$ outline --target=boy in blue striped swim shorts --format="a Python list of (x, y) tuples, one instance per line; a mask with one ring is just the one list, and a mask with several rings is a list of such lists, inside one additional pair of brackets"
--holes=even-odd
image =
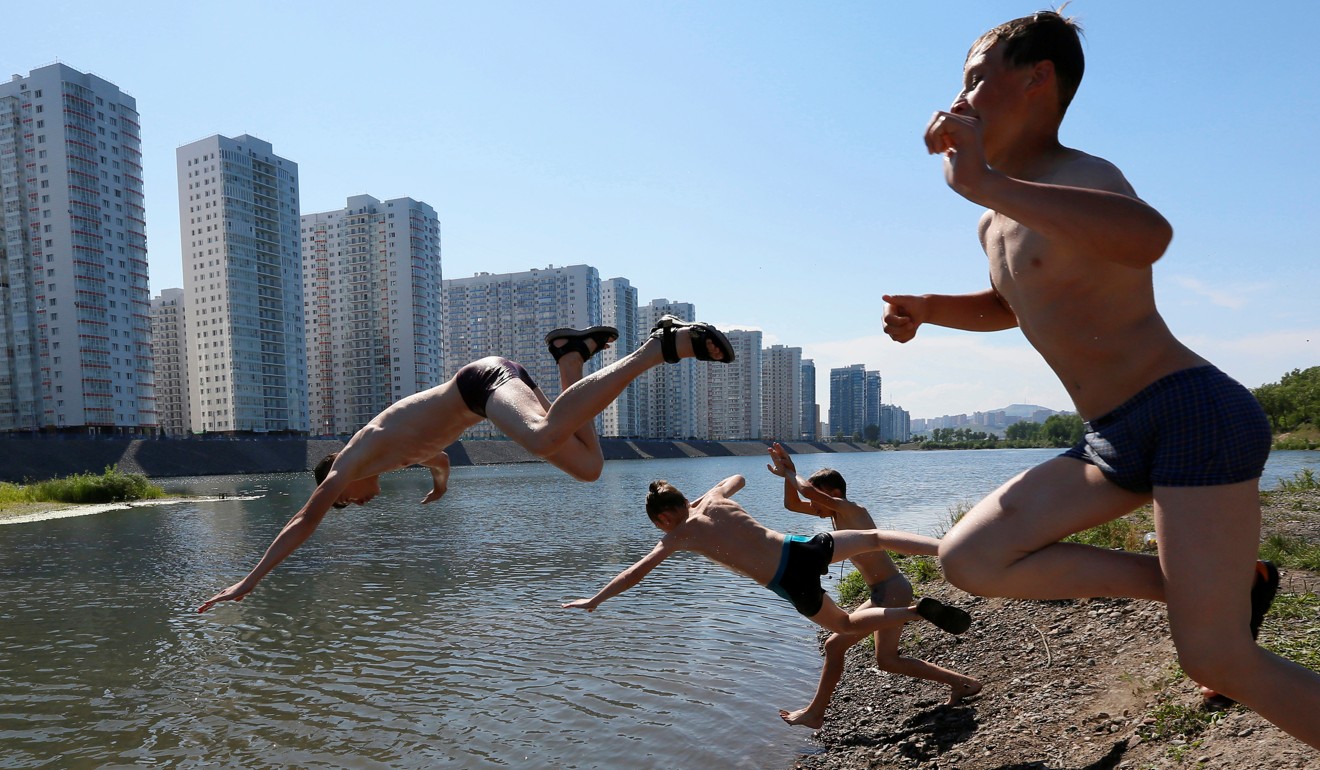
[[(944, 179), (957, 194), (984, 207), (977, 231), (989, 264), (989, 287), (969, 295), (885, 295), (884, 331), (897, 342), (909, 342), (923, 323), (985, 333), (1018, 327), (1060, 379), (1088, 427), (1082, 444), (1010, 480), (975, 506), (941, 541), (940, 556), (947, 579), (965, 590), (982, 595), (1031, 599), (1126, 597), (1165, 601), (1181, 668), (1210, 695), (1218, 693), (1242, 703), (1310, 746), (1320, 749), (1320, 675), (1258, 647), (1254, 637), (1277, 587), (1277, 570), (1257, 560), (1260, 530), (1259, 480), (1271, 443), (1270, 425), (1251, 393), (1174, 337), (1155, 306), (1152, 267), (1172, 241), (1172, 227), (1157, 210), (1141, 200), (1115, 165), (1059, 143), (1058, 128), (1083, 75), (1084, 61), (1076, 23), (1051, 10), (1001, 24), (975, 40), (964, 62), (962, 87), (950, 108), (935, 113), (924, 131), (928, 152), (942, 156)], [(1060, 541), (1153, 501), (1159, 557)]]

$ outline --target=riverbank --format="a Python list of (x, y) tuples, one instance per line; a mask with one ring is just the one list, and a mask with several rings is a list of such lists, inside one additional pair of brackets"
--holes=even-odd
[[(109, 466), (126, 473), (139, 473), (150, 478), (310, 471), (325, 455), (343, 448), (345, 441), (336, 439), (276, 438), (212, 439), (152, 439), (98, 438), (83, 436), (47, 436), (28, 438), (0, 437), (0, 455), (6, 459), (0, 466), (0, 481), (20, 483), (85, 473), (100, 473)], [(601, 439), (605, 460), (764, 455), (770, 441), (678, 441)], [(484, 465), (541, 462), (516, 443), (506, 440), (459, 441), (446, 449), (454, 466)], [(786, 446), (795, 454), (883, 451), (861, 443), (789, 442)]]
[[(955, 637), (910, 627), (904, 636), (905, 652), (981, 679), (985, 686), (979, 697), (956, 707), (945, 706), (947, 687), (878, 671), (865, 643), (848, 652), (845, 673), (822, 730), (812, 734), (822, 753), (799, 757), (791, 766), (797, 770), (854, 770), (858, 768), (957, 768), (961, 770), (1021, 770), (1189, 768), (1320, 768), (1320, 755), (1241, 706), (1213, 713), (1202, 710), (1200, 694), (1178, 667), (1163, 604), (1134, 600), (1024, 601), (975, 598), (939, 580), (914, 586), (917, 593), (949, 601), (970, 610), (976, 620), (967, 635)], [(1315, 668), (1320, 664), (1320, 575), (1304, 569), (1281, 569), (1281, 591), (1260, 635), (1261, 644)], [(1264, 492), (1262, 538), (1278, 534), (1320, 544), (1320, 491)], [(782, 704), (790, 709), (804, 706), (811, 693), (803, 692), (800, 703)]]

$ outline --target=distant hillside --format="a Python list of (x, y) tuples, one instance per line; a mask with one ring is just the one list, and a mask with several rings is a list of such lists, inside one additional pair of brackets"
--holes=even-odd
[(1060, 414), (1065, 413), (1038, 405), (1020, 404), (1013, 404), (1001, 409), (987, 411), (1004, 411), (1009, 417), (1029, 418), (1038, 412), (1044, 412), (1048, 415)]

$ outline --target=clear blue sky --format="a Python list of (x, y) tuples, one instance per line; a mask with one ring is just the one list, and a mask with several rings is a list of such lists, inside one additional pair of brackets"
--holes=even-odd
[[(701, 320), (764, 331), (766, 342), (800, 346), (817, 363), (824, 403), (828, 368), (860, 362), (883, 373), (886, 399), (921, 417), (998, 408), (1017, 401), (1070, 409), (1066, 393), (1017, 331), (973, 334), (927, 327), (908, 346), (894, 344), (881, 334), (881, 293), (970, 292), (987, 284), (987, 267), (974, 235), (978, 209), (945, 188), (938, 159), (926, 155), (919, 136), (931, 113), (952, 102), (969, 43), (990, 25), (1046, 7), (1034, 2), (951, 0), (939, 3), (841, 2), (140, 3), (52, 2), (27, 6), (0, 53), (14, 74), (57, 61), (111, 80), (137, 99), (142, 122), (152, 292), (182, 285), (174, 153), (178, 146), (213, 134), (258, 136), (300, 166), (303, 212), (341, 208), (350, 194), (418, 198), (440, 212), (446, 277), (584, 263), (633, 281), (643, 302), (660, 297), (695, 303)], [(1319, 157), (1313, 148), (1320, 119), (1314, 39), (1320, 3), (1153, 3), (1136, 0), (1076, 0), (1067, 8), (1086, 28), (1087, 74), (1060, 135), (1065, 143), (1112, 160), (1175, 227), (1175, 242), (1155, 270), (1157, 299), (1174, 333), (1250, 387), (1276, 380), (1288, 370), (1320, 364)]]

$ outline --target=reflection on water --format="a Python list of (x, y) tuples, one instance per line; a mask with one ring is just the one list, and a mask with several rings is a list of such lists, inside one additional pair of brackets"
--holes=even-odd
[[(782, 486), (758, 458), (609, 462), (599, 483), (582, 485), (543, 465), (456, 469), (450, 493), (436, 505), (418, 505), (430, 484), (424, 471), (406, 471), (384, 478), (384, 493), (369, 506), (332, 513), (312, 539), (246, 599), (197, 616), (195, 606), (245, 573), (312, 488), (309, 475), (215, 477), (166, 482), (168, 487), (197, 494), (260, 494), (260, 499), (199, 502), (0, 527), (0, 570), (7, 590), (0, 604), (0, 725), (5, 767), (130, 765), (360, 767), (769, 768), (789, 766), (793, 752), (807, 749), (810, 733), (782, 726), (775, 709), (803, 706), (814, 686), (818, 667), (813, 626), (769, 592), (694, 556), (673, 557), (637, 587), (590, 614), (559, 608), (560, 602), (588, 595), (647, 551), (659, 536), (640, 507), (647, 482), (664, 476), (693, 497), (729, 474), (744, 473), (750, 485), (737, 496), (754, 515), (776, 529), (809, 534), (825, 523), (781, 510)], [(1053, 451), (1002, 451), (799, 456), (800, 472), (833, 465), (848, 478), (851, 497), (868, 506), (882, 526), (937, 533), (951, 505), (976, 498)], [(1320, 463), (1320, 453), (1292, 452), (1273, 456), (1265, 484)]]

